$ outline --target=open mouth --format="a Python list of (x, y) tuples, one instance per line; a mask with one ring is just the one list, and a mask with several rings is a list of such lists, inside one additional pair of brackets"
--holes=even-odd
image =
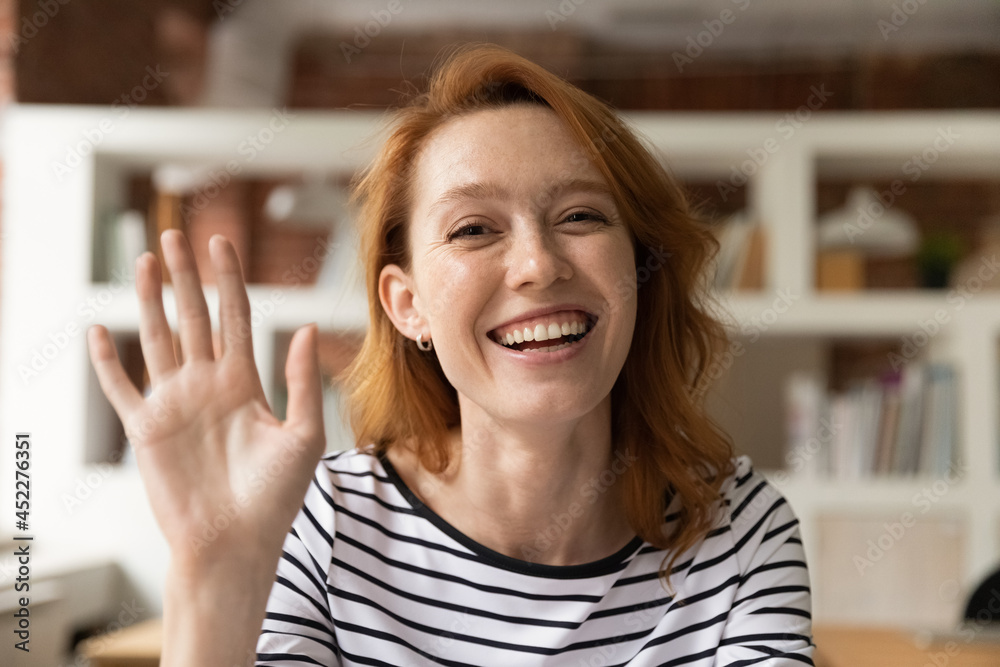
[(492, 341), (506, 348), (518, 351), (545, 352), (552, 352), (566, 348), (583, 339), (596, 325), (597, 318), (589, 313), (578, 312), (568, 316), (542, 317), (525, 325), (495, 330), (488, 335)]

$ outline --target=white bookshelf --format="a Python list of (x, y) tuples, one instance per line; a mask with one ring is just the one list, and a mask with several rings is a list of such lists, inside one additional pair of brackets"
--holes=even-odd
[[(91, 280), (95, 220), (122, 203), (124, 175), (168, 162), (223, 165), (236, 159), (242, 175), (286, 175), (321, 172), (349, 173), (367, 163), (379, 144), (380, 115), (360, 112), (299, 112), (252, 158), (239, 147), (280, 113), (134, 109), (124, 118), (107, 108), (14, 106), (6, 110), (3, 132), (4, 167), (0, 365), (3, 369), (0, 418), (6, 433), (30, 428), (35, 438), (33, 518), (45, 545), (40, 560), (55, 567), (86, 555), (118, 558), (152, 600), (157, 600), (166, 554), (132, 468), (118, 468), (70, 515), (61, 499), (95, 468), (85, 462), (89, 439), (99, 438), (109, 416), (94, 413), (96, 385), (88, 362), (83, 330), (97, 321), (123, 337), (137, 335), (138, 307), (133, 285), (125, 285), (94, 320), (79, 315), (79, 305), (109, 287)], [(993, 113), (815, 114), (785, 139), (775, 128), (784, 114), (687, 114), (631, 113), (626, 116), (664, 155), (672, 170), (683, 179), (724, 180), (770, 138), (778, 146), (746, 181), (748, 207), (767, 227), (765, 288), (755, 293), (720, 297), (725, 316), (737, 327), (766, 312), (780, 289), (795, 295), (794, 304), (770, 323), (760, 339), (780, 351), (788, 340), (803, 363), (815, 363), (817, 352), (834, 339), (895, 338), (912, 334), (922, 321), (944, 307), (950, 314), (949, 324), (926, 346), (926, 355), (955, 363), (959, 385), (959, 457), (967, 472), (922, 518), (955, 522), (961, 528), (956, 587), (963, 592), (996, 565), (1000, 550), (1000, 459), (998, 442), (1000, 295), (983, 291), (957, 311), (942, 294), (919, 291), (830, 296), (814, 289), (816, 182), (820, 176), (862, 180), (899, 177), (902, 163), (931, 144), (940, 128), (950, 128), (959, 138), (939, 157), (925, 177), (995, 179), (1000, 172), (1000, 115)], [(768, 471), (798, 513), (815, 583), (822, 563), (830, 563), (820, 526), (826, 517), (885, 522), (915, 508), (913, 497), (937, 480), (930, 478), (878, 478), (844, 481)], [(364, 297), (355, 291), (280, 287), (285, 301), (253, 331), (255, 355), (269, 399), (279, 379), (272, 377), (280, 336), (312, 320), (326, 331), (362, 331), (368, 318)], [(81, 329), (36, 378), (24, 383), (15, 369), (69, 322)], [(58, 179), (51, 165), (107, 121), (112, 126), (70, 172)], [(817, 620), (843, 620), (832, 591), (819, 585), (814, 602)], [(135, 540), (157, 547), (155, 557), (137, 554)], [(265, 299), (273, 286), (252, 285), (251, 298)], [(172, 291), (164, 292), (167, 317), (175, 325)], [(217, 294), (209, 287), (206, 297), (216, 319)], [(14, 457), (5, 448), (0, 471), (4, 475)], [(959, 602), (945, 600), (939, 616), (953, 612)], [(780, 454), (785, 443), (779, 438), (767, 447)], [(4, 516), (0, 529), (9, 535), (11, 518)], [(901, 541), (898, 553), (917, 558)], [(878, 616), (868, 620), (896, 623), (896, 618)], [(762, 418), (780, 424), (780, 414)]]

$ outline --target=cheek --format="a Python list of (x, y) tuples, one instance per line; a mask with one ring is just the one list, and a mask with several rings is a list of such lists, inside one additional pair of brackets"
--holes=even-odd
[(604, 288), (609, 300), (609, 308), (614, 316), (613, 324), (618, 330), (618, 335), (622, 341), (631, 341), (631, 337), (634, 330), (638, 303), (638, 290), (642, 288), (642, 284), (637, 272), (632, 251), (630, 247), (622, 251), (616, 252), (609, 261), (613, 261), (614, 269), (608, 273), (606, 278), (607, 282)]
[(490, 293), (482, 271), (477, 270), (475, 262), (443, 259), (434, 263), (424, 274), (418, 288), (423, 297), (423, 312), (438, 336), (449, 337), (469, 330), (475, 323), (483, 303)]
[(630, 243), (620, 241), (615, 243), (607, 244), (591, 257), (590, 265), (606, 267), (600, 274), (600, 279), (602, 288), (609, 299), (620, 308), (630, 308), (634, 310), (634, 303), (630, 305), (624, 302), (634, 302), (634, 297), (639, 283), (635, 263), (634, 252)]

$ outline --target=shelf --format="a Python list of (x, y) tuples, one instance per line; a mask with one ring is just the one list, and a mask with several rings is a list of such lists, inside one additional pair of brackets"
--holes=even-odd
[(762, 470), (763, 474), (787, 497), (793, 508), (812, 511), (848, 511), (865, 515), (875, 515), (908, 511), (914, 514), (934, 512), (962, 512), (966, 504), (972, 501), (1000, 502), (1000, 488), (984, 497), (978, 485), (964, 477), (953, 482), (933, 476), (906, 477), (892, 476), (873, 476), (856, 479), (832, 479), (791, 474), (782, 471)]
[(943, 313), (947, 318), (944, 331), (954, 319), (974, 320), (981, 326), (993, 329), (1000, 328), (1000, 292), (971, 294), (967, 297), (953, 290), (898, 292), (869, 292), (845, 294), (810, 293), (779, 289), (765, 295), (723, 294), (716, 297), (722, 308), (720, 315), (724, 320), (769, 335), (864, 336), (909, 335), (920, 329), (920, 324)]
[[(962, 550), (948, 555), (956, 577), (965, 585), (995, 566), (1000, 547), (1000, 294), (965, 285), (961, 291), (902, 290), (832, 293), (815, 290), (815, 229), (821, 180), (833, 181), (831, 201), (840, 189), (864, 180), (907, 178), (902, 165), (932, 147), (942, 128), (959, 136), (936, 156), (926, 179), (976, 179), (995, 183), (1000, 169), (1000, 114), (993, 112), (817, 113), (789, 133), (780, 113), (694, 114), (630, 112), (625, 115), (657, 150), (671, 171), (709, 197), (724, 188), (729, 199), (716, 208), (722, 216), (742, 208), (765, 226), (763, 290), (715, 295), (717, 307), (746, 351), (730, 361), (748, 372), (729, 407), (755, 425), (735, 435), (756, 438), (764, 451), (754, 463), (774, 480), (799, 515), (808, 558), (815, 564), (822, 560), (821, 520), (830, 516), (860, 525), (857, 535), (844, 526), (845, 553), (858, 553), (883, 522), (924, 507), (913, 500), (942, 481), (932, 477), (876, 477), (833, 479), (781, 473), (786, 441), (782, 433), (780, 379), (791, 368), (820, 368), (832, 347), (868, 341), (917, 344), (919, 357), (954, 363), (958, 390), (958, 458), (968, 467), (961, 482), (948, 487), (926, 513), (928, 536), (935, 537), (934, 526), (960, 525)], [(58, 498), (93, 471), (100, 443), (114, 438), (106, 405), (97, 410), (83, 335), (62, 332), (100, 322), (125, 341), (137, 339), (139, 308), (132, 282), (95, 283), (94, 227), (128, 201), (127, 178), (147, 178), (157, 166), (172, 163), (272, 181), (313, 173), (347, 175), (368, 163), (380, 141), (382, 114), (351, 111), (312, 112), (134, 109), (123, 118), (110, 109), (11, 105), (4, 117), (3, 278), (10, 284), (30, 284), (33, 290), (13, 290), (0, 301), (2, 321), (20, 323), (3, 330), (0, 367), (16, 368), (53, 339), (66, 340), (30, 384), (7, 372), (0, 387), (0, 422), (36, 427), (38, 442), (58, 443), (58, 448), (39, 447), (34, 473), (52, 489), (39, 496), (39, 517), (50, 516), (52, 549), (71, 553), (77, 540), (97, 530), (110, 537), (87, 547), (120, 558), (147, 583), (155, 577), (146, 554), (134, 552), (134, 534), (157, 536), (152, 518), (134, 516), (141, 487), (134, 469), (115, 471), (90, 501), (69, 518)], [(268, 400), (280, 398), (282, 372), (290, 333), (311, 321), (330, 334), (361, 334), (367, 328), (368, 306), (363, 291), (251, 283), (248, 289), (254, 307), (254, 353)], [(886, 560), (878, 577), (865, 577), (863, 584), (886, 584), (883, 602), (904, 589), (888, 581)], [(837, 592), (820, 587), (813, 602), (817, 618), (822, 620)], [(77, 167), (54, 174), (53, 163), (66, 160), (68, 147), (80, 147)], [(164, 305), (171, 328), (177, 327), (173, 288), (164, 288)], [(218, 291), (213, 285), (204, 289), (213, 323), (218, 327)], [(102, 122), (111, 119), (114, 131), (94, 134)], [(51, 405), (59, 405), (59, 419), (53, 419)], [(267, 240), (253, 250), (271, 250)]]
[[(363, 331), (367, 328), (368, 316), (367, 298), (359, 294), (345, 294), (342, 290), (321, 288), (289, 287), (278, 285), (248, 285), (247, 289), (254, 326), (274, 330), (295, 329), (315, 320), (321, 329), (339, 329)], [(95, 319), (112, 330), (128, 331), (137, 330), (139, 318), (139, 301), (132, 285), (118, 285), (111, 283), (98, 283), (92, 285), (84, 299), (95, 299), (100, 309)], [(177, 323), (175, 298), (172, 286), (165, 285), (163, 291), (164, 310), (171, 327), (176, 330)], [(203, 290), (213, 324), (217, 329), (219, 308), (218, 289), (213, 286), (204, 286)], [(102, 305), (102, 295), (114, 295), (111, 300)]]

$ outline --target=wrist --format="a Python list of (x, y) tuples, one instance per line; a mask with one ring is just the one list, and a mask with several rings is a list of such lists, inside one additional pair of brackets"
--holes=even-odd
[(196, 568), (172, 561), (166, 579), (164, 597), (164, 649), (160, 667), (233, 666), (254, 665), (256, 645), (265, 614), (266, 603), (275, 577), (276, 562), (269, 567), (263, 562), (249, 562), (245, 559), (240, 563), (200, 563)]

